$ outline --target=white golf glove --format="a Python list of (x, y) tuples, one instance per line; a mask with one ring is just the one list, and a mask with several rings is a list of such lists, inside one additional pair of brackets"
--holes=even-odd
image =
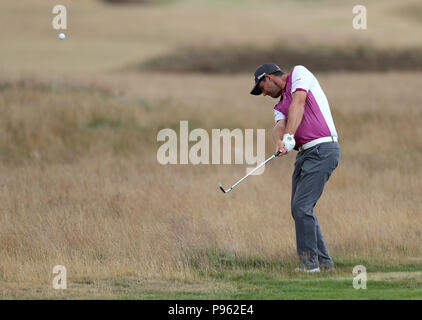
[(294, 148), (296, 143), (294, 137), (294, 135), (288, 134), (287, 133), (283, 135), (283, 142), (284, 146), (289, 152)]

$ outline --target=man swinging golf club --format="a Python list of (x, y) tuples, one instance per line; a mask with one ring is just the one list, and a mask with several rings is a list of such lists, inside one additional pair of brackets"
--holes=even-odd
[(337, 133), (327, 99), (316, 78), (306, 67), (299, 65), (292, 68), (289, 74), (284, 74), (280, 68), (274, 63), (265, 63), (256, 69), (254, 76), (255, 82), (251, 94), (269, 96), (275, 99), (281, 97), (280, 101), (274, 106), (274, 115), (275, 125), (273, 129), (273, 136), (276, 147), (276, 152), (280, 151), (278, 157), (285, 155), (293, 149), (298, 151), (296, 158), (292, 181), (291, 210), (295, 223), (297, 248), (300, 264), (296, 271), (309, 272), (320, 272), (320, 269), (334, 269), (334, 264), (327, 251), (318, 221), (314, 214), (313, 210), (322, 193), (325, 184), (338, 164), (340, 152)]

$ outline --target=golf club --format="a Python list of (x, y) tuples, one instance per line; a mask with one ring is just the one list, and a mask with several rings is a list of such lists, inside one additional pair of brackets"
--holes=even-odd
[(273, 154), (273, 155), (258, 166), (242, 178), (232, 186), (229, 189), (225, 190), (221, 183), (219, 183), (219, 187), (223, 193), (227, 193), (231, 191), (237, 185), (245, 179), (250, 175), (260, 168), (268, 162), (277, 156), (282, 152), (278, 151), (277, 152)]

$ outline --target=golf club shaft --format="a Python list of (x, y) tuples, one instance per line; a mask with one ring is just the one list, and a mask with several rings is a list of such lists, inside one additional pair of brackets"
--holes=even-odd
[(268, 162), (280, 154), (280, 151), (278, 151), (269, 158), (254, 169), (245, 176), (242, 178), (231, 187), (230, 189), (232, 189), (241, 182), (245, 179), (250, 175), (254, 173), (254, 172), (260, 168)]

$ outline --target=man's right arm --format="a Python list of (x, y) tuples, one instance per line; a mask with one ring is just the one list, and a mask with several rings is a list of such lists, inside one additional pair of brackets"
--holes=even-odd
[(276, 152), (283, 149), (284, 146), (283, 141), (283, 136), (286, 124), (286, 120), (284, 119), (280, 119), (282, 120), (278, 120), (274, 127), (272, 132), (273, 136), (273, 138), (276, 148), (275, 152)]

